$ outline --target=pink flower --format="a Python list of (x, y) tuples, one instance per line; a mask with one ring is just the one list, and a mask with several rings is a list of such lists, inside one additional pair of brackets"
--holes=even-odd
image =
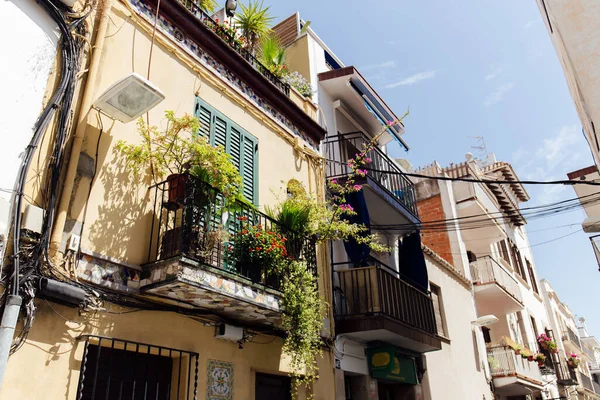
[(329, 182), (332, 184), (336, 185), (338, 183), (336, 179), (333, 179)]
[(354, 210), (352, 206), (348, 204), (343, 204), (338, 207), (343, 211), (349, 212), (353, 212)]
[(365, 170), (358, 169), (354, 172), (358, 175), (361, 176), (365, 176), (367, 173), (367, 171)]
[(390, 120), (386, 122), (388, 123), (386, 124), (390, 125), (394, 125), (394, 121)]
[(364, 162), (369, 163), (373, 160), (370, 159), (372, 158), (366, 157), (364, 158)]
[(354, 185), (353, 188), (353, 190), (358, 191), (359, 191), (363, 188), (362, 187), (361, 185)]

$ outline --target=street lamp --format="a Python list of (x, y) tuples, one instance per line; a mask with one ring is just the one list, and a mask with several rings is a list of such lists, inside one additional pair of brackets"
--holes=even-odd
[(225, 4), (226, 15), (229, 17), (233, 17), (235, 15), (235, 11), (237, 7), (237, 0), (227, 0)]

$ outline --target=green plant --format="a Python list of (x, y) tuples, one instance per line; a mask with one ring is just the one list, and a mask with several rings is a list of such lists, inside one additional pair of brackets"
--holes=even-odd
[(311, 99), (315, 91), (314, 91), (310, 83), (302, 75), (295, 71), (295, 72), (284, 75), (282, 79), (283, 82), (288, 84), (293, 87), (304, 96)]
[(498, 360), (494, 357), (490, 355), (488, 357), (488, 363), (490, 367), (491, 370), (495, 370), (498, 369), (499, 365), (499, 364)]
[(271, 23), (274, 19), (269, 12), (270, 7), (263, 7), (263, 0), (250, 0), (247, 6), (243, 4), (240, 4), (241, 12), (238, 13), (236, 19), (236, 27), (240, 29), (246, 41), (249, 45), (250, 51), (254, 53), (258, 44), (260, 39), (269, 32)]
[(115, 148), (118, 154), (122, 156), (135, 175), (150, 173), (154, 179), (163, 179), (167, 173), (174, 174), (180, 174), (189, 169), (190, 173), (218, 190), (228, 199), (239, 198), (242, 182), (239, 172), (222, 146), (212, 147), (205, 138), (197, 134), (201, 124), (198, 119), (187, 114), (182, 117), (176, 118), (173, 111), (165, 111), (166, 127), (163, 131), (155, 126), (148, 126), (141, 117), (137, 123), (137, 128), (142, 140), (140, 144), (130, 144), (122, 140), (118, 141)]
[(267, 275), (267, 277), (273, 274), (281, 274), (283, 271), (283, 262), (287, 256), (287, 251), (285, 247), (286, 238), (279, 233), (266, 229), (261, 225), (254, 225), (249, 223), (248, 217), (243, 216), (238, 217), (239, 229), (236, 235), (232, 237), (228, 251), (228, 259), (238, 267), (243, 269), (248, 268), (257, 272), (262, 267)]
[(287, 68), (286, 64), (287, 58), (286, 50), (280, 43), (279, 38), (274, 34), (272, 33), (261, 36), (258, 58), (260, 62), (268, 68), (271, 73), (278, 77), (284, 76), (287, 72)]
[(218, 5), (215, 0), (199, 0), (198, 4), (203, 11), (204, 11), (208, 14), (213, 14)]
[(242, 36), (241, 32), (237, 29), (227, 20), (221, 23), (218, 18), (214, 20), (217, 24), (217, 26), (210, 25), (210, 28), (223, 40), (227, 42), (234, 41), (231, 44), (243, 49), (247, 48), (248, 44), (244, 36)]
[(294, 399), (300, 385), (312, 383), (317, 376), (317, 358), (321, 353), (321, 332), (326, 304), (319, 296), (316, 277), (308, 269), (306, 263), (299, 261), (292, 261), (287, 264), (286, 278), (283, 283), (283, 293), (281, 301), (282, 309), (282, 322), (283, 328), (286, 332), (283, 349), (290, 357), (291, 361), (290, 365), (293, 378), (293, 395)]
[(538, 362), (540, 364), (544, 363), (546, 360), (546, 356), (543, 354), (539, 353), (535, 355), (534, 360)]

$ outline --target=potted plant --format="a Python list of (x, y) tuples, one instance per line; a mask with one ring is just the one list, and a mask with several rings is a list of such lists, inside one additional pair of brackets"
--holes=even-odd
[(286, 239), (279, 233), (267, 229), (259, 224), (255, 225), (250, 223), (248, 217), (241, 215), (238, 219), (238, 230), (229, 243), (228, 254), (228, 262), (235, 265), (235, 269), (240, 273), (255, 282), (260, 282), (273, 276), (281, 273), (282, 263), (287, 257), (287, 251), (285, 245)]
[(543, 333), (539, 335), (537, 339), (540, 346), (544, 349), (549, 351), (553, 353), (554, 353), (558, 352), (557, 345), (550, 337)]
[(248, 5), (240, 4), (241, 11), (236, 14), (236, 27), (241, 30), (246, 42), (249, 46), (249, 50), (254, 53), (258, 44), (260, 39), (270, 32), (270, 26), (274, 18), (274, 17), (270, 15), (270, 7), (264, 7), (262, 0), (253, 0), (255, 1), (250, 1)]
[(490, 355), (489, 357), (488, 355), (488, 363), (492, 371), (496, 370), (499, 368), (499, 364), (498, 360), (494, 357)]
[(543, 367), (545, 365), (546, 357), (544, 354), (539, 353), (535, 355), (535, 361), (537, 361), (539, 367)]
[(523, 349), (523, 348), (520, 344), (516, 344), (512, 347), (516, 355), (520, 355)]
[(580, 361), (578, 358), (577, 354), (573, 353), (569, 353), (568, 356), (567, 362), (569, 367), (573, 369), (577, 368), (580, 362)]
[(522, 358), (523, 359), (527, 360), (528, 358), (528, 354), (524, 353), (526, 352), (521, 352), (521, 354), (520, 354)]
[(116, 145), (116, 150), (125, 160), (128, 166), (136, 174), (149, 172), (154, 180), (159, 180), (165, 177), (168, 187), (168, 203), (181, 205), (186, 187), (186, 179), (182, 174), (187, 171), (194, 177), (206, 183), (220, 192), (227, 198), (235, 198), (240, 196), (241, 178), (230, 157), (221, 146), (212, 147), (206, 138), (197, 134), (201, 126), (198, 119), (187, 114), (182, 117), (175, 117), (174, 111), (165, 111), (166, 127), (163, 131), (155, 126), (148, 126), (142, 118), (138, 119), (137, 128), (142, 140), (140, 144), (130, 144), (122, 140), (118, 141)]

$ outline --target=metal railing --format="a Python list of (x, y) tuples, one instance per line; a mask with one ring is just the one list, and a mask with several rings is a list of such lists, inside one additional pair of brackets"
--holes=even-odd
[[(421, 290), (401, 279), (397, 272), (381, 263), (377, 265), (363, 268), (355, 268), (341, 269), (334, 272), (340, 285), (336, 288), (336, 317), (341, 318), (363, 317), (374, 315), (384, 315), (407, 325), (421, 330), (432, 335), (437, 333), (434, 309), (430, 293)], [(339, 267), (342, 264), (334, 264)]]
[(592, 384), (594, 391), (596, 394), (600, 394), (600, 384), (593, 380), (592, 379)]
[[(406, 177), (398, 166), (378, 146), (367, 152), (366, 156), (372, 160), (366, 165), (367, 176), (374, 180), (392, 196), (402, 204), (414, 217), (418, 218), (416, 203), (416, 193), (413, 183)], [(327, 178), (344, 178), (353, 173), (348, 163), (348, 161), (364, 150), (364, 145), (368, 144), (370, 140), (361, 132), (340, 134), (329, 138), (325, 141), (325, 154), (327, 161)]]
[(568, 340), (575, 344), (579, 349), (583, 349), (582, 348), (581, 342), (579, 337), (571, 328), (567, 327), (567, 331), (563, 332), (563, 336)]
[(537, 362), (524, 359), (519, 355), (516, 355), (514, 350), (507, 346), (497, 346), (495, 347), (488, 348), (488, 361), (492, 377), (500, 378), (498, 377), (521, 376), (541, 383), (543, 382), (542, 375), (538, 366)]
[(184, 400), (197, 399), (198, 385), (198, 353), (113, 338), (89, 335), (81, 337), (85, 341), (76, 399), (81, 400), (121, 399), (159, 400), (175, 399)]
[(576, 373), (575, 369), (569, 367), (567, 363), (566, 359), (557, 355), (554, 361), (554, 368), (556, 372), (558, 382), (561, 384), (569, 383), (568, 386), (572, 385), (576, 385), (578, 381), (577, 373)]
[(185, 256), (206, 265), (231, 273), (277, 290), (281, 288), (281, 274), (273, 271), (276, 265), (270, 265), (266, 262), (256, 263), (243, 260), (255, 260), (247, 255), (255, 249), (246, 248), (246, 243), (235, 239), (248, 234), (249, 231), (281, 238), (277, 244), (284, 246), (287, 257), (304, 260), (310, 270), (316, 275), (316, 245), (313, 239), (286, 229), (268, 216), (260, 212), (250, 205), (237, 201), (228, 201), (215, 189), (199, 179), (184, 173), (154, 186), (154, 208), (148, 253), (148, 262), (153, 262), (177, 256)]
[(290, 88), (289, 84), (283, 82), (275, 75), (249, 51), (242, 47), (240, 42), (226, 31), (223, 27), (210, 17), (207, 13), (203, 11), (199, 4), (199, 0), (176, 0), (192, 13), (201, 23), (214, 32), (236, 52), (240, 55), (256, 70), (287, 96), (290, 97)]
[(594, 389), (591, 378), (581, 373), (579, 373), (579, 381), (582, 387), (592, 392), (594, 392)]
[(476, 261), (470, 263), (471, 276), (474, 284), (479, 285), (495, 283), (501, 287), (511, 296), (520, 303), (523, 304), (523, 300), (519, 286), (519, 282), (495, 260), (489, 256), (479, 257)]

